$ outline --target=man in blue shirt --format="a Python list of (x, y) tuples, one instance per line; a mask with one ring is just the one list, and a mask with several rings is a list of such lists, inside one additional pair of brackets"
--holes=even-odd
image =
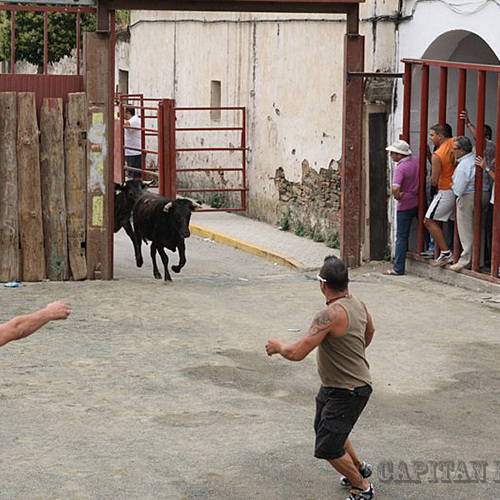
[(452, 178), (452, 188), (456, 197), (458, 231), (462, 247), (462, 252), (458, 261), (449, 268), (457, 272), (464, 268), (470, 266), (472, 258), (472, 251), (474, 232), (474, 219), (475, 173), (476, 173), (475, 160), (471, 141), (466, 136), (458, 136), (454, 140), (452, 149), (454, 156), (458, 163)]

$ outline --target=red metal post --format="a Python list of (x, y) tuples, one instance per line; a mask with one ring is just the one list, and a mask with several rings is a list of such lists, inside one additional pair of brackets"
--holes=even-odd
[(80, 70), (81, 62), (80, 64), (81, 36), (80, 28), (81, 30), (80, 17), (80, 12), (77, 12), (76, 17), (77, 38), (76, 43), (77, 49), (77, 75), (80, 75), (81, 71)]
[(497, 166), (495, 175), (494, 194), (493, 223), (492, 242), (491, 269), (491, 277), (500, 278), (500, 74), (498, 74), (497, 91), (497, 116), (496, 139), (496, 147), (495, 166)]
[(125, 176), (126, 171), (125, 160), (125, 153), (124, 149), (125, 141), (124, 136), (125, 128), (124, 124), (125, 120), (124, 113), (125, 115), (125, 107), (122, 101), (120, 99), (119, 108), (120, 134), (120, 141), (122, 146), (120, 149), (120, 162), (123, 173), (122, 177), (123, 181)]
[(404, 76), (403, 85), (404, 83), (404, 95), (403, 118), (403, 130), (400, 138), (404, 140), (409, 143), (410, 139), (410, 129), (411, 107), (412, 76), (412, 67), (411, 63), (405, 63)]
[(146, 154), (144, 150), (146, 149), (146, 134), (145, 130), (146, 124), (146, 118), (145, 116), (146, 112), (144, 108), (144, 96), (142, 93), (140, 96), (141, 122), (141, 170), (142, 170), (141, 174), (141, 178), (145, 180), (144, 173), (146, 162)]
[(158, 130), (158, 172), (159, 194), (166, 197), (166, 179), (165, 181), (166, 175), (165, 136), (165, 111), (166, 105), (165, 100), (160, 100), (158, 104), (157, 124)]
[(242, 159), (242, 186), (243, 190), (241, 193), (242, 210), (247, 210), (247, 203), (246, 180), (246, 108), (242, 108), (242, 126), (241, 137)]
[(423, 223), (425, 214), (425, 185), (427, 169), (426, 168), (427, 156), (428, 112), (429, 90), (429, 66), (423, 64), (421, 72), (421, 88), (420, 111), (420, 130), (419, 153), (419, 194), (418, 217), (418, 239), (417, 250), (420, 255), (424, 248), (424, 227)]
[[(460, 69), (458, 76), (458, 88), (457, 111), (457, 136), (464, 135), (465, 129), (465, 121), (460, 119), (460, 113), (466, 109), (466, 93), (467, 69)], [(454, 239), (453, 254), (454, 262), (458, 262), (462, 249), (457, 224), (456, 209), (455, 211), (454, 234)]]
[(343, 95), (342, 146), (341, 214), (341, 223), (340, 232), (341, 242), (340, 247), (341, 257), (349, 267), (359, 266), (361, 257), (362, 203), (362, 177), (363, 113), (363, 92), (364, 84), (362, 78), (349, 78), (349, 71), (363, 72), (364, 68), (364, 36), (349, 33), (344, 36), (344, 72)]
[(16, 47), (15, 42), (15, 21), (16, 15), (15, 11), (11, 11), (11, 74), (15, 74), (15, 51)]
[(439, 99), (439, 117), (438, 122), (442, 124), (446, 123), (447, 109), (447, 85), (448, 69), (445, 67), (440, 67), (440, 76)]
[(464, 135), (465, 129), (465, 125), (464, 121), (460, 119), (460, 113), (466, 109), (466, 92), (467, 70), (465, 69), (460, 69), (458, 76), (458, 85), (457, 124), (457, 135)]
[(175, 99), (167, 99), (167, 112), (168, 118), (167, 122), (168, 138), (167, 140), (168, 144), (168, 159), (169, 169), (167, 182), (169, 183), (170, 197), (173, 201), (176, 199), (177, 192), (176, 179), (176, 137), (175, 139), (176, 132), (175, 125), (176, 118)]
[(44, 12), (44, 63), (43, 61), (44, 67), (44, 74), (48, 74), (48, 11)]
[[(472, 271), (479, 271), (480, 268), (482, 220), (482, 198), (483, 176), (483, 171), (480, 167), (476, 167), (475, 191), (474, 206), (474, 240), (473, 244)], [(476, 140), (476, 155), (483, 156), (484, 151), (484, 131), (485, 111), (486, 71), (482, 70), (478, 72), (478, 86), (477, 117)]]

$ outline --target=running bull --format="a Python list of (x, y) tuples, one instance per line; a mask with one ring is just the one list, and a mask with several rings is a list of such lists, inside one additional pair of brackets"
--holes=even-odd
[(141, 249), (142, 241), (151, 241), (151, 255), (153, 266), (153, 274), (156, 279), (162, 278), (156, 263), (156, 251), (160, 254), (164, 268), (164, 281), (172, 281), (168, 268), (168, 257), (164, 249), (166, 248), (174, 252), (178, 250), (179, 254), (179, 265), (173, 265), (172, 269), (175, 273), (179, 273), (186, 263), (185, 248), (185, 239), (190, 236), (189, 225), (192, 212), (202, 207), (198, 204), (188, 199), (178, 199), (174, 201), (154, 193), (146, 192), (137, 202), (134, 208), (133, 215), (135, 238), (135, 251), (136, 263), (139, 268), (143, 265), (143, 261)]

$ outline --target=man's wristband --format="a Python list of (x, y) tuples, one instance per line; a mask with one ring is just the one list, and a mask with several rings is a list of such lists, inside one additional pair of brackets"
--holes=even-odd
[(486, 173), (488, 173), (492, 170), (488, 167), (486, 167), (485, 170)]

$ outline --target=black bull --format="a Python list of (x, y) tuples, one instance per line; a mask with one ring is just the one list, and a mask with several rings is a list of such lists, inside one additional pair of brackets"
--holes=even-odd
[(151, 255), (153, 266), (153, 274), (156, 279), (162, 279), (156, 263), (156, 251), (160, 254), (164, 268), (164, 281), (172, 281), (168, 268), (168, 257), (165, 252), (164, 247), (174, 252), (178, 249), (179, 255), (179, 265), (173, 265), (172, 269), (175, 273), (179, 273), (186, 263), (185, 248), (185, 238), (190, 237), (189, 225), (192, 212), (201, 206), (188, 199), (178, 199), (174, 201), (153, 193), (147, 192), (134, 204), (133, 217), (135, 236), (134, 244), (137, 267), (142, 267), (143, 261), (141, 250), (142, 240), (151, 240)]

